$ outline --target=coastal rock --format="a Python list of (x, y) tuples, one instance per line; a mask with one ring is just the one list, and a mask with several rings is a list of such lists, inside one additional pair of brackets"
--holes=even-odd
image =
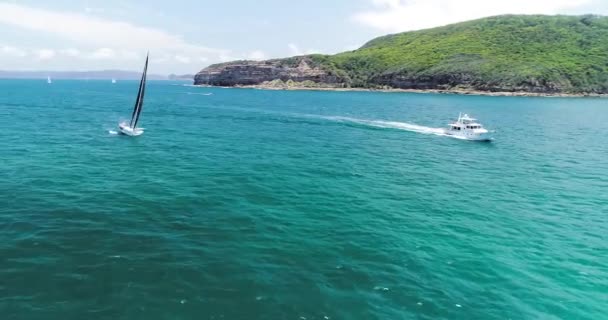
[(317, 63), (309, 56), (303, 56), (287, 59), (280, 59), (261, 61), (238, 61), (227, 63), (213, 65), (206, 68), (199, 72), (194, 78), (194, 85), (201, 85), (224, 86), (246, 86), (259, 85), (263, 83), (278, 80), (285, 82), (291, 81), (298, 82), (309, 82), (330, 84), (337, 87), (341, 87), (345, 82), (343, 77), (331, 71)]
[(564, 92), (572, 88), (572, 85), (566, 80), (559, 82), (554, 82), (543, 79), (532, 78), (524, 79), (516, 83), (493, 81), (485, 79), (480, 75), (468, 73), (440, 73), (429, 75), (413, 75), (405, 74), (392, 73), (381, 75), (370, 79), (370, 83), (379, 86), (386, 86), (391, 88), (404, 89), (429, 90), (467, 90), (491, 92), (521, 92), (553, 94)]

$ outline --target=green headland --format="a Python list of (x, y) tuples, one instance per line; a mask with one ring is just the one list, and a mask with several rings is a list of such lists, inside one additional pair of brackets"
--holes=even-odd
[(608, 17), (587, 15), (575, 16), (507, 15), (486, 18), (429, 29), (388, 35), (371, 40), (359, 49), (334, 55), (310, 55), (263, 61), (237, 61), (209, 66), (195, 76), (195, 84), (226, 86), (255, 86), (280, 88), (293, 87), (392, 89), (451, 90), (491, 92), (523, 92), (547, 94), (599, 94), (608, 93)]

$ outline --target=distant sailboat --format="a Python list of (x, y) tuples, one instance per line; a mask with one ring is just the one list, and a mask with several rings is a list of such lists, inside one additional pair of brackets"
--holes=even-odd
[(132, 117), (129, 123), (125, 122), (121, 122), (119, 125), (119, 129), (122, 134), (130, 136), (138, 136), (143, 134), (143, 128), (137, 128), (137, 126), (143, 106), (145, 91), (147, 77), (148, 59), (148, 55), (146, 58), (145, 65), (139, 87), (138, 93), (135, 104), (132, 114)]
[(50, 84), (52, 83), (51, 77), (49, 76), (47, 76), (47, 83)]
[(114, 84), (116, 83), (116, 79), (112, 78), (111, 83)]

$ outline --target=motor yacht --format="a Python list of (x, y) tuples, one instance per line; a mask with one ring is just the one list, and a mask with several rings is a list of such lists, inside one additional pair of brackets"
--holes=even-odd
[(489, 131), (476, 121), (478, 120), (471, 117), (467, 114), (460, 113), (458, 119), (456, 122), (449, 124), (448, 128), (445, 132), (446, 134), (455, 138), (466, 140), (481, 141), (491, 141), (492, 139), (489, 135)]

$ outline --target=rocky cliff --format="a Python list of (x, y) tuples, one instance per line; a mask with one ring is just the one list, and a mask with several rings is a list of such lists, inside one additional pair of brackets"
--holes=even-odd
[(199, 72), (194, 78), (194, 84), (199, 85), (226, 86), (245, 86), (258, 85), (276, 80), (300, 82), (309, 82), (329, 84), (333, 86), (339, 87), (344, 85), (346, 79), (318, 63), (311, 56), (303, 56), (286, 59), (279, 59), (263, 61), (241, 61), (212, 65)]

